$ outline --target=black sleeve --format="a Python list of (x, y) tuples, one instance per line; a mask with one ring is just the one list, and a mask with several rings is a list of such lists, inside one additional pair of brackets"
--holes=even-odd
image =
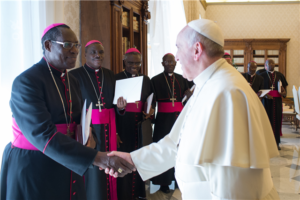
[(11, 99), (10, 104), (13, 115), (21, 131), (28, 141), (40, 151), (52, 159), (78, 174), (82, 176), (93, 162), (97, 152), (96, 150), (86, 147), (79, 143), (75, 140), (57, 131), (55, 124), (51, 121), (51, 115), (46, 106), (43, 92), (45, 92), (43, 85), (38, 82), (32, 77), (21, 75), (15, 79), (12, 88)]

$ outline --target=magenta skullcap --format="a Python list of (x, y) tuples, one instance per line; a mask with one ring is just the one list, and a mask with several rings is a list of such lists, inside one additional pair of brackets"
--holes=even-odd
[(44, 30), (41, 38), (43, 38), (44, 35), (51, 29), (58, 26), (65, 25), (67, 24), (61, 23), (55, 23), (53, 24), (52, 24), (45, 28)]
[(226, 52), (225, 51), (224, 56), (228, 55), (226, 56), (230, 56), (230, 54)]
[(135, 48), (131, 48), (127, 50), (125, 54), (131, 53), (134, 52), (140, 53), (140, 51)]
[(103, 45), (100, 41), (96, 40), (92, 40), (88, 42), (85, 46), (86, 47), (94, 43), (98, 43), (102, 45)]
[(163, 56), (170, 55), (171, 55), (175, 57), (172, 53), (168, 53)]

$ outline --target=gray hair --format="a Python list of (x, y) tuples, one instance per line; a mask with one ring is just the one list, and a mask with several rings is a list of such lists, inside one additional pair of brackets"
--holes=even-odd
[(140, 53), (136, 52), (130, 52), (132, 53), (128, 53), (124, 55), (124, 60), (127, 60), (128, 55), (140, 55), (141, 59), (142, 62), (142, 55)]
[(206, 37), (192, 29), (193, 28), (188, 28), (186, 34), (187, 32), (186, 37), (189, 43), (189, 45), (190, 47), (194, 45), (195, 43), (199, 42), (203, 45), (204, 49), (204, 50), (208, 56), (212, 58), (217, 57), (222, 57), (224, 54), (224, 47), (223, 47), (215, 42)]

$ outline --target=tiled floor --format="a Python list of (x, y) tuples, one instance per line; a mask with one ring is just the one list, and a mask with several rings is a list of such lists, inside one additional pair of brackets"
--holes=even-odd
[[(284, 125), (282, 130), (283, 134), (281, 138), (282, 143), (280, 145), (282, 149), (280, 152), (280, 157), (272, 158), (270, 161), (271, 171), (274, 184), (279, 194), (281, 200), (300, 200), (300, 134), (299, 129), (297, 132), (288, 125)], [(147, 200), (181, 200), (181, 193), (177, 188), (175, 191), (171, 190), (171, 193), (167, 195), (159, 191), (153, 194), (150, 194), (149, 187), (149, 182), (146, 187), (147, 191)]]

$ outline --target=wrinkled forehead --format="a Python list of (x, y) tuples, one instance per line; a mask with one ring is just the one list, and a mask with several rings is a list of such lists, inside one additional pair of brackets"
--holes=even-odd
[(99, 51), (104, 50), (104, 49), (103, 45), (102, 45), (98, 43), (94, 43), (90, 45), (85, 48), (89, 51), (96, 50), (94, 51)]
[(59, 27), (59, 29), (61, 33), (57, 38), (57, 40), (64, 42), (69, 42), (78, 43), (78, 41), (77, 37), (74, 32), (70, 29), (62, 27)]

